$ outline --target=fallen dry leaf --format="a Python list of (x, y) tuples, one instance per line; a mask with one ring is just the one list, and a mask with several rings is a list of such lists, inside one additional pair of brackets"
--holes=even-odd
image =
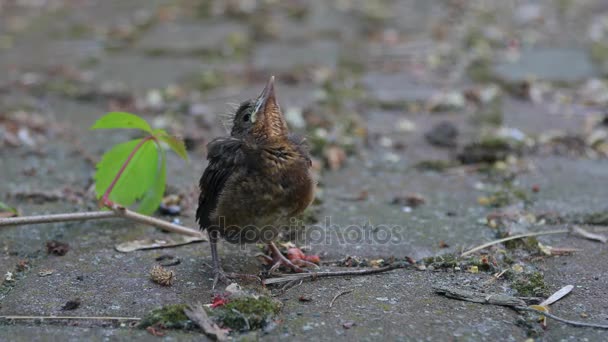
[(543, 306), (548, 306), (552, 304), (561, 299), (567, 295), (573, 290), (574, 286), (572, 285), (567, 285), (557, 291), (544, 301), (538, 305)]
[(228, 330), (220, 328), (215, 322), (210, 319), (207, 313), (201, 303), (197, 303), (196, 305), (191, 305), (183, 311), (188, 317), (191, 320), (201, 328), (206, 335), (219, 341), (223, 341), (227, 340), (228, 336)]
[(38, 276), (43, 277), (51, 275), (56, 271), (52, 269), (44, 269), (39, 272), (38, 271)]
[(118, 252), (127, 253), (132, 252), (137, 250), (156, 249), (174, 247), (197, 242), (206, 241), (208, 240), (203, 237), (177, 236), (173, 238), (157, 239), (147, 239), (137, 240), (121, 243), (116, 245), (115, 248)]

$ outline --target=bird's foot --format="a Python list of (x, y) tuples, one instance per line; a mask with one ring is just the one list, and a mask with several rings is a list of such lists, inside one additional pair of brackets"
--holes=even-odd
[(268, 246), (269, 247), (271, 256), (265, 255), (260, 255), (264, 260), (267, 264), (272, 265), (268, 271), (269, 274), (271, 274), (278, 270), (281, 266), (285, 267), (296, 273), (300, 273), (307, 272), (301, 268), (304, 267), (308, 267), (319, 268), (316, 264), (306, 260), (297, 258), (291, 260), (285, 257), (274, 243), (269, 243)]
[(224, 270), (220, 268), (214, 270), (214, 280), (213, 284), (212, 289), (214, 289), (219, 281), (225, 285), (229, 285), (235, 281), (233, 280), (240, 280), (257, 281), (261, 283), (260, 277), (254, 274), (247, 274), (228, 272), (222, 271)]

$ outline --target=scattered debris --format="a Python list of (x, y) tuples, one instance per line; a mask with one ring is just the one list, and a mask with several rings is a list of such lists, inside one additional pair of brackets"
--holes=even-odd
[(182, 209), (180, 205), (181, 200), (181, 196), (177, 195), (171, 195), (164, 197), (159, 207), (159, 211), (161, 215), (176, 216), (180, 214)]
[(175, 275), (173, 271), (170, 271), (158, 265), (155, 265), (150, 272), (150, 277), (152, 281), (163, 286), (171, 286), (175, 278)]
[(417, 193), (411, 193), (401, 196), (395, 196), (392, 201), (391, 204), (395, 205), (406, 206), (413, 208), (416, 208), (426, 203), (426, 199), (421, 195)]
[(49, 254), (54, 254), (52, 255), (62, 256), (66, 255), (70, 248), (69, 244), (53, 240), (49, 241), (47, 241), (46, 246), (48, 255)]
[(53, 269), (42, 269), (42, 270), (38, 272), (38, 276), (43, 277), (45, 277), (53, 274), (56, 271)]
[(179, 265), (181, 262), (180, 258), (172, 255), (165, 254), (155, 258), (155, 261), (158, 261), (160, 266), (165, 267)]
[(77, 299), (70, 300), (63, 305), (61, 309), (63, 311), (68, 311), (75, 310), (80, 307), (81, 303), (80, 299), (79, 298), (75, 298)]
[(346, 321), (348, 322), (344, 322), (342, 325), (344, 329), (349, 329), (356, 325), (357, 324), (353, 321)]
[(425, 137), (430, 144), (441, 147), (455, 147), (457, 144), (457, 139), (459, 132), (456, 126), (452, 123), (448, 121), (442, 121), (431, 128), (431, 130), (426, 133)]
[(343, 196), (339, 198), (342, 200), (349, 201), (353, 201), (357, 202), (360, 201), (364, 201), (368, 199), (369, 197), (369, 193), (367, 190), (363, 190), (359, 192), (359, 194), (352, 196)]

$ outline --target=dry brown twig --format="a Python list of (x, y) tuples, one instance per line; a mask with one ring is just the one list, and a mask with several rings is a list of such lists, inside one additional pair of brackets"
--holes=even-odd
[(123, 321), (140, 321), (142, 318), (134, 317), (124, 317), (102, 316), (26, 316), (9, 315), (5, 316), (0, 316), (0, 319), (13, 320), (100, 320)]
[(334, 277), (339, 276), (358, 276), (375, 274), (382, 273), (394, 270), (408, 267), (409, 265), (400, 263), (396, 264), (374, 269), (370, 269), (347, 271), (337, 271), (317, 272), (303, 273), (289, 274), (278, 277), (266, 279), (262, 282), (266, 285), (289, 282), (296, 280), (307, 280), (305, 279), (314, 280), (320, 278)]
[(606, 325), (568, 320), (541, 310), (526, 306), (525, 301), (521, 298), (511, 296), (502, 294), (493, 294), (483, 293), (444, 286), (437, 286), (433, 288), (435, 292), (446, 297), (454, 299), (483, 304), (497, 305), (510, 307), (518, 311), (524, 311), (533, 312), (566, 324), (579, 327), (587, 327), (601, 329), (608, 329), (608, 325)]
[(0, 218), (0, 227), (4, 227), (22, 225), (60, 222), (79, 221), (99, 219), (118, 218), (125, 218), (137, 222), (154, 226), (161, 229), (179, 234), (203, 238), (205, 237), (200, 231), (177, 225), (149, 216), (140, 214), (118, 205), (114, 205), (110, 211), (80, 212), (76, 213), (58, 214), (30, 216), (4, 218)]
[(346, 294), (353, 292), (353, 290), (345, 290), (347, 291), (343, 291), (335, 295), (332, 299), (329, 305), (329, 308), (331, 308), (338, 297), (339, 297)]
[(579, 237), (602, 242), (606, 243), (605, 237), (598, 234), (590, 233), (577, 226), (567, 229), (562, 229), (549, 231), (539, 232), (526, 233), (512, 236), (492, 241), (481, 245), (462, 253), (459, 257), (463, 257), (497, 244), (513, 240), (529, 237), (558, 234), (564, 234), (569, 233)]

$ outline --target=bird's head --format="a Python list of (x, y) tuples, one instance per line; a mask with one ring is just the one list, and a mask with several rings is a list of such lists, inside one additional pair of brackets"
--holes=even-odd
[(274, 76), (272, 76), (267, 83), (261, 94), (254, 100), (248, 100), (241, 104), (236, 113), (231, 132), (231, 136), (241, 138), (251, 138), (260, 141), (266, 141), (279, 140), (288, 136), (288, 128), (276, 98), (274, 87)]

